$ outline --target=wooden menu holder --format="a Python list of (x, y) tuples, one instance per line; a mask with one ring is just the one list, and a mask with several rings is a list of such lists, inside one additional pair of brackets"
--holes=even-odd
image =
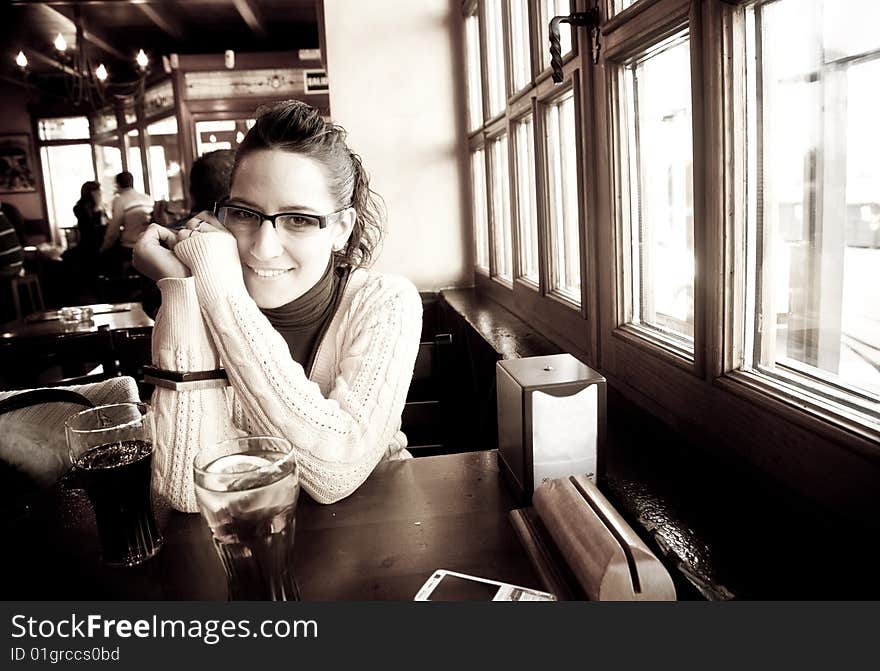
[(533, 498), (534, 508), (511, 511), (512, 521), (546, 589), (561, 599), (664, 601), (676, 599), (675, 587), (667, 570), (589, 479), (582, 475), (544, 481), (536, 490)]

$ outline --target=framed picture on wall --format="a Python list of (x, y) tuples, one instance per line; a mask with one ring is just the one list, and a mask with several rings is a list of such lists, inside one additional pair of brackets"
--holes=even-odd
[(0, 194), (9, 193), (33, 192), (37, 190), (37, 179), (34, 160), (33, 147), (30, 135), (25, 133), (18, 134), (0, 134)]

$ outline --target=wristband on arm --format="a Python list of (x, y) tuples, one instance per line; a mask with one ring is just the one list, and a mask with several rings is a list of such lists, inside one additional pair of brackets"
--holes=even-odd
[(201, 371), (175, 371), (157, 368), (153, 366), (144, 366), (144, 381), (155, 386), (180, 391), (191, 391), (225, 387), (229, 385), (228, 379), (224, 369), (220, 369)]

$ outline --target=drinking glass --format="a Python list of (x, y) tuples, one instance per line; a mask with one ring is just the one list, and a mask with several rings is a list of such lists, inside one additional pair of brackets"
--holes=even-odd
[(294, 576), (293, 557), (296, 506), (300, 488), (297, 465), (291, 443), (283, 438), (267, 437), (244, 437), (229, 440), (204, 448), (196, 455), (193, 466), (196, 497), (201, 511), (212, 532), (214, 543), (227, 575), (229, 600), (300, 600), (300, 592)]
[(77, 413), (67, 420), (65, 427), (70, 457), (76, 473), (92, 504), (101, 545), (102, 560), (109, 565), (132, 566), (143, 562), (155, 555), (161, 547), (163, 540), (157, 526), (152, 506), (151, 479), (154, 427), (152, 409), (145, 403), (123, 403), (97, 407)]

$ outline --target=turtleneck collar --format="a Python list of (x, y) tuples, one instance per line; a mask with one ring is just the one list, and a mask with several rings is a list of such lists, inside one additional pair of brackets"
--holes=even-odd
[(332, 256), (326, 270), (316, 284), (305, 293), (287, 304), (274, 308), (260, 308), (263, 313), (276, 330), (282, 330), (293, 333), (308, 331), (316, 326), (326, 318), (328, 312), (333, 309), (335, 290), (340, 273), (334, 272), (335, 267)]

